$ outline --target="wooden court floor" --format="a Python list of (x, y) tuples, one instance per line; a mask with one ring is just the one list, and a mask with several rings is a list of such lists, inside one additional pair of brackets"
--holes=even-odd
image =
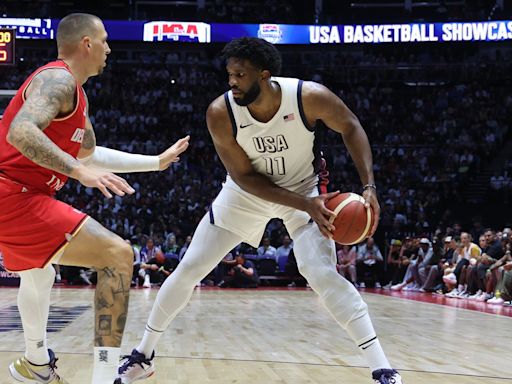
[[(282, 384), (287, 383), (372, 384), (364, 359), (347, 336), (329, 315), (311, 290), (276, 291), (268, 290), (211, 290), (197, 289), (190, 303), (178, 316), (157, 346), (157, 374), (143, 382), (150, 384), (179, 383), (196, 384), (205, 383)], [(510, 351), (512, 336), (512, 319), (508, 317), (373, 294), (363, 293), (381, 341), (393, 366), (400, 370), (406, 384), (497, 384), (512, 383), (512, 362)], [(72, 384), (90, 384), (92, 357), (92, 289), (56, 288), (53, 293), (49, 329), (49, 344), (59, 358), (59, 373)], [(0, 384), (15, 383), (8, 377), (7, 364), (22, 353), (24, 347), (19, 317), (16, 310), (16, 288), (0, 288)], [(128, 353), (140, 340), (148, 314), (156, 294), (156, 289), (133, 289), (126, 334), (123, 343), (123, 353)]]

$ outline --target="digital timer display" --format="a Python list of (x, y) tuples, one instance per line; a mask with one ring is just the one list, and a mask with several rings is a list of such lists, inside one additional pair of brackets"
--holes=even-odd
[(0, 65), (15, 65), (15, 29), (10, 29), (0, 28)]

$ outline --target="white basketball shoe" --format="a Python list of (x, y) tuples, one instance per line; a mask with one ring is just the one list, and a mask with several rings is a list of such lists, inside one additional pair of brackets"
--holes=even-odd
[(133, 349), (131, 355), (127, 355), (122, 357), (118, 371), (118, 377), (114, 383), (115, 384), (129, 384), (152, 376), (155, 372), (154, 361), (153, 363), (154, 355), (154, 351), (150, 359), (144, 357), (146, 356), (135, 349)]

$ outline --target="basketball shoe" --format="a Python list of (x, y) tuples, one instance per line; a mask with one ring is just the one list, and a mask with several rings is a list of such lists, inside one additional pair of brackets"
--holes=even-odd
[(150, 359), (144, 357), (146, 356), (135, 349), (133, 349), (131, 355), (126, 355), (122, 357), (120, 365), (118, 369), (118, 377), (114, 383), (115, 384), (129, 384), (138, 380), (147, 378), (153, 375), (155, 371), (153, 360), (154, 358), (154, 351)]
[(397, 371), (393, 369), (381, 369), (373, 372), (372, 375), (375, 384), (403, 384), (401, 377)]
[(49, 349), (50, 362), (45, 365), (35, 365), (31, 363), (24, 357), (18, 359), (9, 365), (10, 372), (13, 378), (24, 383), (30, 383), (37, 384), (35, 383), (52, 384), (69, 384), (66, 380), (62, 379), (56, 372), (57, 367), (56, 365), (57, 359), (53, 351)]

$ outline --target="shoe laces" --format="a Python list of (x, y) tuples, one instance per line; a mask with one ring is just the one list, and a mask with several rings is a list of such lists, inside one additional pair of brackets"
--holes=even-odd
[(375, 371), (373, 374), (373, 380), (374, 378), (376, 384), (397, 384), (397, 379), (396, 381), (395, 375), (397, 372), (396, 370), (380, 369), (382, 370)]
[(49, 368), (51, 373), (54, 377), (55, 378), (60, 380), (60, 376), (58, 375), (56, 371), (57, 367), (56, 363), (58, 360), (53, 352), (54, 351), (49, 350), (50, 362), (49, 361), (48, 366)]
[(119, 368), (117, 373), (122, 374), (135, 365), (139, 365), (143, 370), (144, 368), (143, 364), (150, 365), (152, 360), (154, 357), (154, 351), (150, 359), (146, 358), (144, 354), (139, 352), (135, 348), (130, 355), (126, 355), (122, 356), (122, 360), (127, 360)]

